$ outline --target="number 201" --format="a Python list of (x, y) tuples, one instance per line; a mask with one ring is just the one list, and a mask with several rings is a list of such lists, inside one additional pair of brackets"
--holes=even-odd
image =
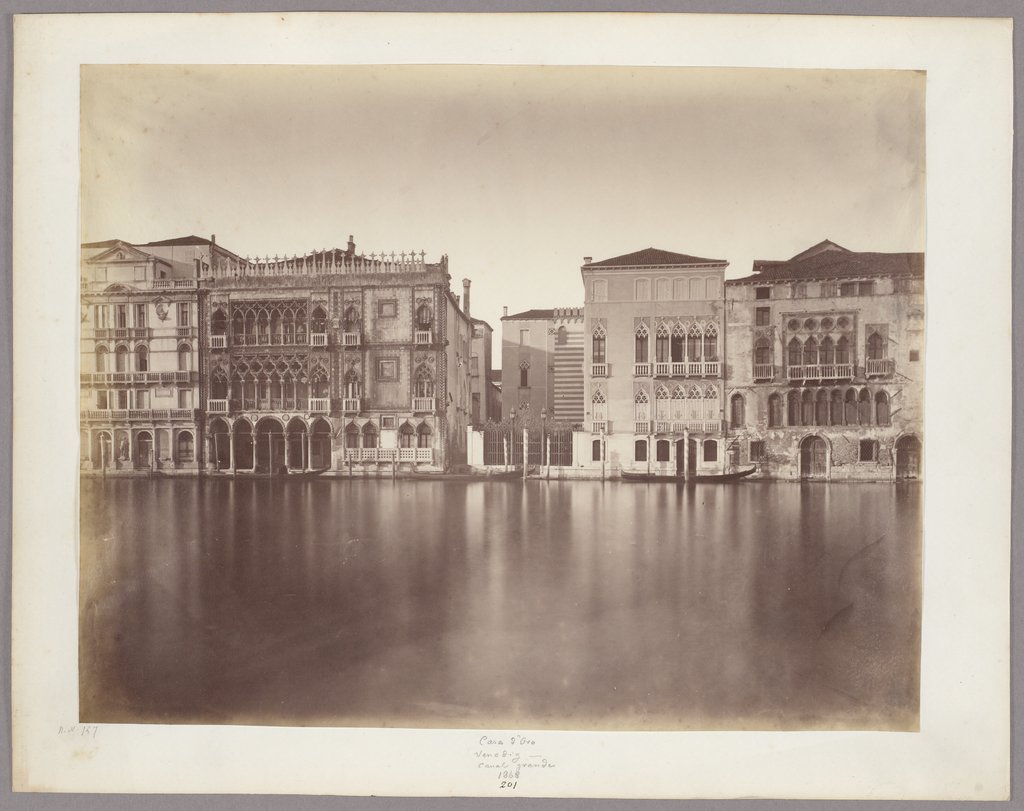
[(509, 781), (501, 780), (499, 788), (507, 788), (512, 789), (516, 788), (518, 781)]

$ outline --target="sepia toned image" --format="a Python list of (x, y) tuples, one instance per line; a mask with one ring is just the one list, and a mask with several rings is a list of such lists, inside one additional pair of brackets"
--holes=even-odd
[(79, 721), (89, 723), (636, 730), (918, 730), (920, 719), (924, 350), (925, 73), (912, 71), (483, 66), (83, 66), (81, 72), (81, 229)]

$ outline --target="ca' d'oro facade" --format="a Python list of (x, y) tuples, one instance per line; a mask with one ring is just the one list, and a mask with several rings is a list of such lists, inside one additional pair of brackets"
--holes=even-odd
[(136, 246), (118, 240), (83, 246), (82, 403), (82, 468), (88, 472), (271, 472), (331, 469), (368, 473), (383, 465), (442, 470), (465, 462), (466, 429), (471, 416), (473, 322), (451, 290), (447, 258), (428, 264), (423, 253), (357, 254), (351, 236), (346, 247), (283, 258), (246, 259), (217, 245), (215, 238), (188, 237)]
[(726, 282), (728, 337), (726, 415), (733, 438), (728, 449), (733, 463), (756, 462), (759, 476), (790, 479), (879, 480), (918, 478), (921, 468), (924, 349), (923, 255), (919, 253), (856, 253), (826, 240), (785, 261), (755, 261), (752, 275)]

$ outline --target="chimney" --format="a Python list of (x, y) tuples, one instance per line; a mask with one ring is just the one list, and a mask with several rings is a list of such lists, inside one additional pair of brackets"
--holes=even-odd
[(589, 264), (593, 261), (593, 257), (589, 256), (585, 256), (584, 259), (584, 264)]
[(348, 258), (354, 257), (355, 253), (355, 247), (354, 239), (353, 235), (349, 235), (346, 252)]
[(463, 310), (466, 316), (470, 317), (470, 290), (471, 280), (467, 279), (462, 279), (463, 289)]
[(503, 317), (507, 317), (508, 315), (508, 306), (506, 305), (507, 306), (503, 306)]
[(212, 244), (216, 244), (216, 236), (215, 234), (211, 234), (210, 241)]

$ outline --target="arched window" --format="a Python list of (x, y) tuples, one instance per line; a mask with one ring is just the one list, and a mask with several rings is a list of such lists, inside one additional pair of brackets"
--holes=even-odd
[(327, 329), (327, 319), (326, 312), (318, 305), (312, 312), (310, 324), (310, 331), (314, 333), (325, 333)]
[(670, 442), (667, 440), (658, 440), (656, 444), (656, 460), (659, 462), (666, 462), (670, 461)]
[(222, 372), (216, 372), (211, 377), (211, 389), (210, 398), (216, 400), (226, 400), (228, 396), (228, 381), (226, 375)]
[(890, 402), (887, 394), (883, 391), (878, 391), (875, 396), (876, 412), (876, 423), (881, 426), (886, 426), (890, 425)]
[(885, 343), (883, 338), (876, 332), (872, 332), (867, 341), (867, 360), (880, 360), (885, 358)]
[(361, 396), (361, 384), (359, 375), (354, 369), (350, 369), (344, 376), (344, 397), (348, 399), (359, 399)]
[(418, 398), (432, 398), (434, 395), (434, 385), (433, 376), (430, 370), (424, 366), (420, 366), (417, 370), (415, 384), (415, 392), (414, 396)]
[(349, 305), (344, 312), (343, 320), (345, 331), (351, 332), (356, 331), (359, 325), (360, 318), (358, 309), (354, 305)]
[(718, 458), (718, 441), (713, 439), (704, 440), (703, 447), (703, 462), (716, 462)]
[(707, 326), (704, 335), (703, 358), (706, 361), (714, 361), (718, 359), (718, 330), (716, 324), (712, 323)]
[(211, 324), (211, 334), (221, 336), (226, 335), (227, 329), (227, 318), (225, 313), (222, 308), (218, 308), (212, 313)]
[(787, 363), (789, 367), (798, 367), (802, 365), (802, 346), (800, 341), (795, 337), (788, 342), (787, 359)]
[(745, 425), (745, 405), (743, 397), (738, 393), (734, 393), (730, 399), (730, 421), (733, 427)]
[(760, 338), (755, 342), (754, 353), (754, 363), (758, 365), (768, 365), (772, 364), (771, 349), (769, 342), (766, 338)]
[(687, 333), (687, 360), (693, 362), (701, 360), (702, 331), (699, 325), (695, 324), (691, 324)]
[(191, 432), (187, 431), (180, 431), (177, 437), (177, 461), (182, 462), (191, 462), (194, 458), (194, 438)]
[(849, 364), (850, 362), (849, 342), (846, 336), (841, 336), (836, 343), (835, 356), (835, 364)]
[(350, 423), (345, 430), (345, 447), (349, 449), (354, 449), (359, 447), (360, 432), (358, 427), (354, 423)]
[(107, 347), (101, 346), (96, 349), (96, 372), (108, 372), (108, 357), (109, 353)]
[(863, 389), (860, 393), (858, 405), (859, 417), (859, 425), (871, 425), (871, 420), (872, 400), (868, 389)]
[(124, 372), (128, 371), (128, 349), (124, 346), (118, 346), (115, 352), (116, 372)]
[(594, 327), (592, 335), (592, 363), (597, 364), (602, 364), (606, 362), (606, 332), (603, 325), (599, 324)]
[(832, 390), (830, 397), (830, 422), (834, 425), (843, 425), (845, 422), (845, 413), (842, 393), (838, 390)]
[(635, 416), (635, 421), (648, 421), (650, 417), (649, 414), (649, 399), (647, 394), (643, 389), (636, 393), (634, 400)]
[(769, 427), (781, 427), (783, 424), (782, 399), (778, 393), (772, 393), (768, 399), (768, 423)]
[(421, 423), (417, 428), (417, 447), (422, 448), (430, 448), (432, 444), (432, 428), (426, 423)]
[(857, 393), (852, 387), (846, 391), (844, 399), (844, 412), (845, 416), (844, 421), (847, 425), (859, 425), (859, 415), (857, 403)]
[(703, 420), (703, 395), (700, 389), (695, 385), (690, 387), (687, 393), (687, 407), (686, 420)]
[(519, 386), (522, 388), (526, 388), (529, 384), (528, 380), (529, 376), (528, 374), (530, 365), (528, 361), (523, 361), (519, 364), (520, 374), (520, 379)]
[(634, 460), (638, 462), (647, 462), (647, 441), (643, 439), (639, 439), (634, 441)]
[(190, 346), (186, 344), (183, 344), (178, 347), (177, 354), (177, 365), (178, 371), (191, 371), (191, 350)]
[(592, 397), (592, 409), (593, 421), (602, 422), (606, 420), (606, 399), (603, 391), (599, 389), (595, 391)]
[(415, 432), (413, 428), (408, 422), (404, 422), (399, 430), (399, 447), (404, 448), (411, 448), (415, 446)]
[(720, 416), (719, 411), (718, 392), (714, 387), (710, 386), (704, 391), (704, 399), (703, 420), (717, 420)]
[(645, 324), (640, 324), (635, 331), (635, 363), (647, 363), (649, 356), (649, 330)]
[(685, 336), (686, 332), (685, 328), (682, 324), (676, 323), (671, 330), (670, 347), (671, 361), (675, 363), (680, 363), (684, 361), (685, 355)]
[(424, 303), (417, 308), (416, 315), (417, 328), (421, 330), (427, 330), (431, 328), (433, 319), (432, 310), (428, 304)]
[(809, 390), (804, 390), (802, 394), (801, 403), (801, 424), (807, 426), (814, 424), (814, 406), (813, 393)]
[(376, 427), (373, 423), (367, 422), (362, 429), (363, 448), (374, 448), (378, 447), (378, 433)]
[(801, 423), (801, 414), (799, 394), (795, 391), (790, 391), (787, 395), (788, 424), (791, 426), (799, 426)]
[(668, 389), (662, 385), (657, 388), (655, 392), (655, 420), (666, 421), (670, 419), (670, 401)]
[(817, 343), (813, 337), (809, 337), (803, 347), (803, 365), (808, 366), (817, 365), (818, 361), (818, 348)]
[(656, 342), (655, 349), (656, 361), (660, 363), (665, 363), (670, 362), (671, 355), (669, 327), (664, 323), (660, 323), (656, 332)]
[(815, 424), (821, 426), (829, 425), (829, 392), (824, 389), (819, 389), (816, 396), (815, 413)]
[(592, 442), (592, 461), (601, 461), (602, 457), (601, 452), (601, 447), (602, 441), (599, 439), (594, 439)]
[(555, 341), (556, 345), (566, 345), (568, 341), (568, 335), (567, 330), (565, 326), (559, 326), (556, 335), (556, 339)]
[(685, 412), (685, 403), (686, 395), (682, 386), (678, 385), (673, 389), (671, 401), (671, 417), (673, 421), (682, 421), (686, 419)]
[(329, 384), (325, 374), (319, 368), (313, 375), (311, 381), (311, 397), (321, 399), (329, 397)]
[(824, 365), (832, 365), (835, 361), (835, 354), (834, 345), (832, 339), (826, 336), (822, 341), (820, 347), (820, 363)]

